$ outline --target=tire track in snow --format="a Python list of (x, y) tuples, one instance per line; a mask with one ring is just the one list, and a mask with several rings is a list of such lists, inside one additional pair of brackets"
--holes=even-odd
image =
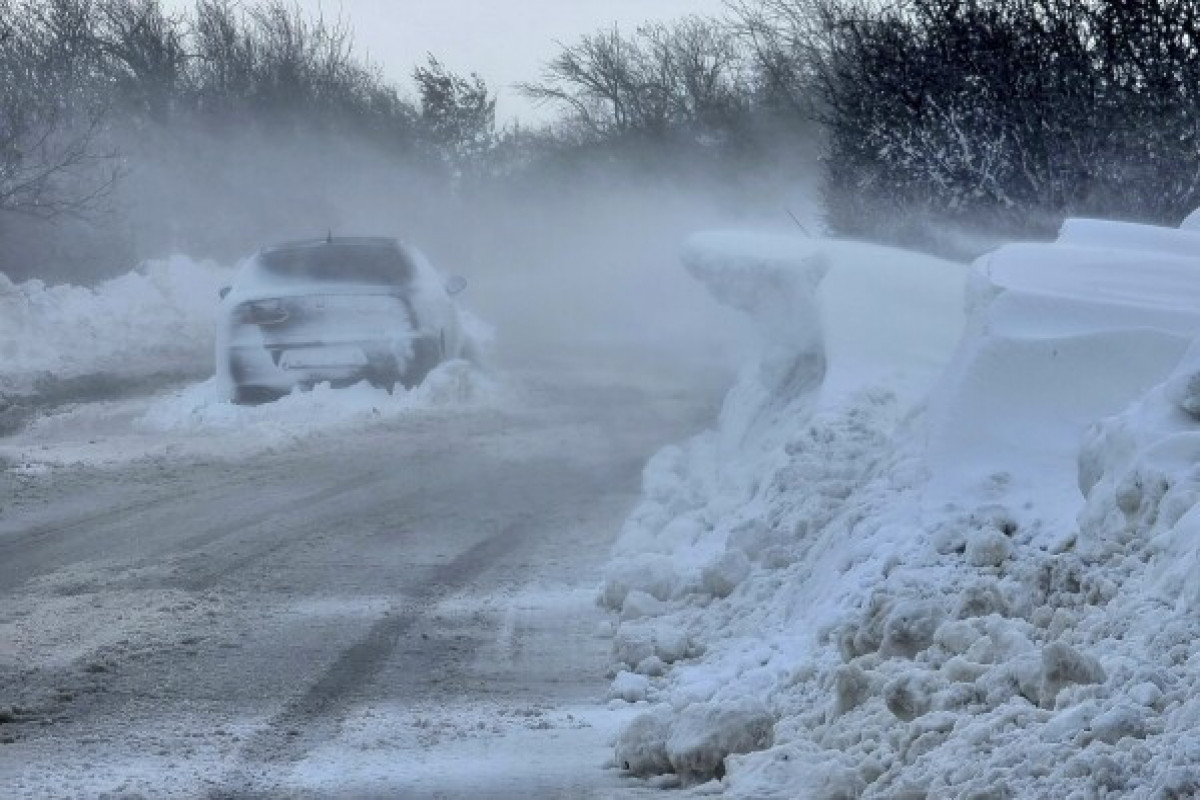
[[(157, 495), (145, 500), (98, 512), (30, 528), (0, 542), (0, 591), (9, 591), (32, 578), (84, 561), (111, 550), (115, 542), (103, 532), (108, 528), (119, 528), (124, 533), (131, 529), (127, 521), (141, 512), (161, 507), (164, 499)], [(221, 524), (209, 526), (200, 534), (156, 543), (170, 550), (197, 551), (227, 538), (262, 526), (277, 517), (292, 516), (306, 509), (375, 485), (382, 476), (377, 472), (356, 476), (299, 496), (285, 498)], [(179, 582), (181, 587), (190, 591), (201, 591), (213, 587), (233, 566), (222, 564)], [(194, 500), (203, 493), (198, 490), (185, 490), (173, 499), (180, 501)], [(54, 558), (56, 551), (70, 551), (70, 557)], [(155, 554), (143, 550), (142, 557)], [(278, 549), (273, 541), (268, 549)], [(246, 558), (261, 557), (261, 552)]]
[[(94, 547), (80, 551), (77, 547), (70, 557), (51, 564), (46, 563), (46, 557), (56, 549), (65, 549), (67, 545), (63, 537), (73, 534), (83, 534), (95, 540), (100, 538), (93, 529), (117, 523), (137, 513), (160, 506), (163, 498), (155, 496), (149, 499), (34, 527), (17, 533), (0, 543), (0, 592), (7, 592), (35, 577), (88, 559), (105, 548), (106, 543), (97, 542)], [(200, 493), (196, 491), (187, 491), (182, 497), (194, 497)]]
[[(359, 476), (293, 500), (278, 504), (245, 518), (232, 527), (218, 526), (185, 541), (189, 549), (195, 551), (266, 525), (276, 518), (294, 518), (309, 509), (364, 490), (373, 489), (385, 478), (381, 473), (374, 473), (368, 476)], [(266, 541), (248, 552), (237, 551), (236, 559), (203, 568), (192, 566), (187, 576), (174, 583), (189, 592), (202, 592), (212, 588), (231, 575), (235, 574), (283, 549), (299, 544), (324, 528), (308, 531), (308, 536), (297, 536), (293, 528), (284, 530), (282, 537)]]
[(341, 654), (304, 693), (293, 699), (241, 748), (238, 757), (239, 764), (207, 796), (208, 800), (245, 800), (278, 796), (277, 792), (255, 786), (267, 772), (260, 767), (299, 761), (314, 748), (334, 738), (350, 700), (359, 689), (372, 683), (395, 653), (403, 635), (413, 628), (438, 601), (465, 587), (500, 559), (526, 542), (532, 523), (531, 516), (523, 515), (460, 554), (448, 563), (433, 567), (429, 575), (414, 589), (410, 606), (394, 606), (369, 628), (365, 635)]

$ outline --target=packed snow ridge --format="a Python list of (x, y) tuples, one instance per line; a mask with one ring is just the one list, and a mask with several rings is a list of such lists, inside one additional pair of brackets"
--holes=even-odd
[(612, 703), (643, 706), (615, 743), (615, 765), (657, 783), (754, 798), (1180, 798), (1200, 796), (1200, 343), (1189, 346), (1200, 325), (1200, 232), (1074, 219), (1053, 244), (1005, 246), (968, 267), (870, 245), (745, 234), (703, 234), (687, 243), (684, 263), (718, 300), (751, 315), (763, 333), (762, 357), (746, 368), (729, 394), (715, 429), (658, 453), (645, 470), (643, 500), (627, 522), (603, 582), (601, 601), (614, 611)]

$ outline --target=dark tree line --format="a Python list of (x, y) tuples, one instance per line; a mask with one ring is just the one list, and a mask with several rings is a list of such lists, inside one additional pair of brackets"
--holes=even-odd
[(1011, 235), (1048, 234), (1066, 215), (1094, 215), (1175, 224), (1200, 203), (1200, 5), (1193, 0), (899, 0), (883, 5), (857, 0), (765, 0), (754, 20), (769, 64), (778, 65), (781, 84), (804, 88), (826, 132), (825, 197), (829, 222), (839, 232), (934, 245), (934, 228), (948, 223)]
[(1067, 215), (1090, 215), (1175, 224), (1200, 203), (1200, 3), (1189, 0), (739, 0), (725, 21), (695, 19), (641, 29), (632, 35), (606, 30), (563, 48), (528, 94), (558, 104), (568, 124), (590, 142), (654, 142), (698, 147), (717, 161), (748, 152), (756, 167), (781, 157), (780, 147), (762, 148), (763, 134), (803, 151), (818, 137), (823, 145), (823, 206), (829, 228), (837, 233), (953, 250), (942, 231), (957, 230), (993, 236), (1049, 235)]
[(539, 80), (522, 85), (525, 95), (554, 109), (559, 116), (546, 152), (565, 152), (569, 160), (588, 162), (604, 157), (615, 163), (632, 163), (651, 174), (695, 173), (698, 165), (715, 178), (753, 183), (800, 167), (810, 161), (815, 129), (809, 116), (777, 99), (743, 33), (729, 21), (691, 16), (673, 22), (641, 26), (629, 34), (616, 28), (602, 30), (560, 47), (559, 53), (546, 64)]
[(64, 8), (28, 3), (19, 5), (13, 0), (0, 0), (0, 210), (43, 218), (79, 212), (91, 206), (112, 187), (116, 169), (98, 142), (103, 107), (95, 102), (83, 77), (80, 50), (85, 46), (77, 19)]

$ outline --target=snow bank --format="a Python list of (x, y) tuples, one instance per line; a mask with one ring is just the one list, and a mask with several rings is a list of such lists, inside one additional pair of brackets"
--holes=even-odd
[(928, 498), (933, 505), (999, 481), (1006, 484), (1015, 502), (1054, 502), (1054, 498), (1075, 493), (1075, 448), (1089, 423), (1115, 413), (1159, 381), (1180, 358), (1200, 324), (1200, 236), (1190, 232), (1124, 223), (1070, 220), (1054, 245), (1010, 245), (982, 258), (974, 267), (967, 301), (971, 316), (970, 329), (935, 398), (929, 457), (936, 485)]
[[(638, 775), (673, 773), (737, 797), (890, 798), (1192, 797), (1200, 793), (1200, 579), (1200, 466), (1200, 345), (1179, 362), (1199, 322), (1200, 250), (1188, 258), (1190, 233), (1084, 221), (1069, 223), (1054, 245), (1003, 247), (970, 270), (965, 332), (955, 347), (960, 305), (944, 302), (964, 285), (963, 271), (944, 264), (858, 245), (720, 236), (693, 240), (685, 260), (718, 298), (752, 314), (769, 337), (761, 360), (747, 369), (728, 396), (717, 429), (659, 453), (646, 469), (643, 501), (628, 521), (606, 576), (601, 601), (621, 614), (613, 639), (613, 668), (627, 697), (645, 709), (616, 741), (616, 763)], [(924, 260), (911, 287), (879, 283), (873, 273), (904, 259)]]
[[(1120, 414), (1090, 427), (1079, 458), (1079, 486), (1088, 498), (1081, 520), (1077, 549), (1092, 560), (1137, 559), (1138, 574), (1148, 596), (1180, 613), (1195, 616), (1200, 610), (1200, 470), (1200, 342), (1195, 343), (1167, 380)], [(1145, 611), (1157, 614), (1162, 611), (1150, 608)]]
[(70, 285), (48, 286), (36, 279), (15, 285), (0, 273), (0, 394), (26, 394), (49, 375), (61, 379), (104, 373), (122, 376), (144, 376), (162, 372), (177, 374), (195, 372), (211, 367), (215, 313), (219, 288), (229, 282), (231, 270), (178, 256), (166, 260), (147, 262), (134, 271), (92, 289)]
[[(819, 450), (811, 437), (824, 435), (808, 423), (817, 418), (841, 427), (847, 439), (861, 442), (842, 462), (807, 463), (804, 469), (842, 473), (848, 487), (861, 469), (861, 456), (912, 412), (947, 363), (962, 332), (961, 294), (966, 270), (960, 265), (893, 249), (857, 243), (711, 233), (694, 238), (684, 251), (685, 263), (719, 301), (749, 313), (760, 329), (761, 356), (745, 368), (726, 400), (716, 430), (659, 453), (647, 466), (644, 481), (646, 500), (627, 524), (617, 548), (635, 555), (630, 564), (618, 559), (611, 567), (605, 597), (609, 605), (620, 605), (628, 588), (645, 589), (660, 599), (688, 592), (701, 580), (718, 585), (741, 572), (735, 561), (719, 561), (727, 537), (735, 536), (739, 548), (755, 555), (771, 547), (770, 537), (755, 524), (741, 525), (731, 510), (748, 504), (747, 517), (757, 523), (758, 505), (786, 486), (763, 485), (763, 476), (783, 469), (789, 482), (802, 478), (796, 458)], [(669, 555), (677, 561), (647, 562), (647, 551)], [(690, 553), (693, 564), (680, 565), (681, 553)], [(856, 409), (851, 419), (843, 419), (847, 408)]]

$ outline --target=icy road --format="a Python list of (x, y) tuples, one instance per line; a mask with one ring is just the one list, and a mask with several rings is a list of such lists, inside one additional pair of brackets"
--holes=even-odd
[(354, 797), (608, 797), (637, 792), (614, 770), (603, 770), (615, 721), (604, 709), (608, 641), (594, 598), (601, 565), (638, 493), (641, 467), (656, 448), (700, 428), (714, 413), (718, 383), (648, 364), (573, 358), (509, 373), (515, 400), (453, 411), (402, 414), (246, 450), (247, 431), (236, 427), (153, 437), (129, 424), (152, 404), (146, 399), (68, 408), (40, 427), (0, 442), (8, 464), (0, 476), (0, 773), (5, 797)]

